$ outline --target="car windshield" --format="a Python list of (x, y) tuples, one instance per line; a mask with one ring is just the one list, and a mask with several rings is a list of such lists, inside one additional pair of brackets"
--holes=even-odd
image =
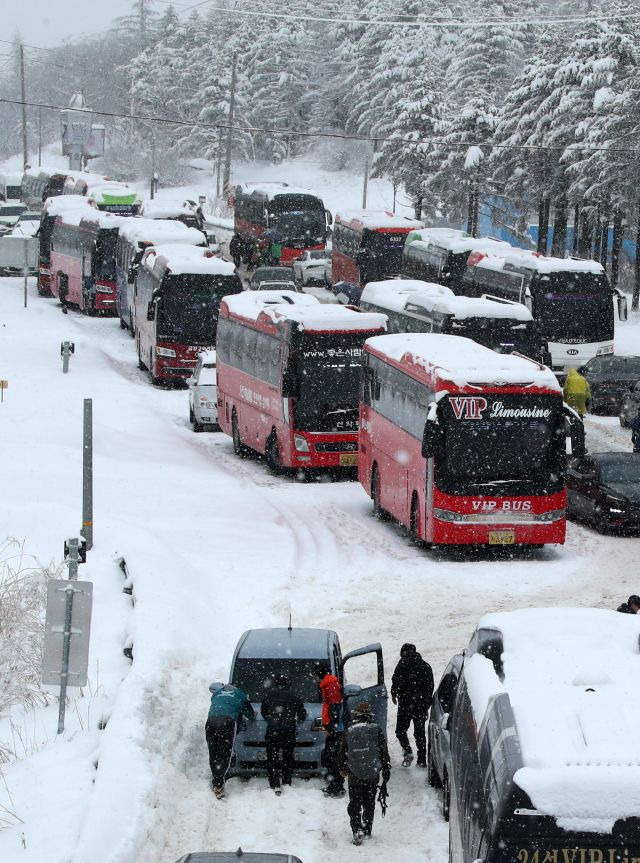
[(323, 250), (324, 251), (310, 251), (308, 254), (310, 260), (323, 260), (327, 258), (327, 252)]
[(600, 467), (600, 477), (603, 484), (620, 483), (618, 484), (633, 483), (640, 483), (640, 457), (634, 457), (616, 462), (611, 462), (603, 463)]
[(489, 493), (490, 488), (507, 493), (547, 493), (563, 482), (565, 453), (565, 432), (559, 399), (549, 396), (489, 395), (482, 397), (449, 397), (440, 403), (439, 414), (444, 433), (443, 459), (437, 459), (440, 488), (451, 493)]
[(216, 385), (217, 381), (216, 374), (216, 366), (212, 364), (206, 364), (201, 369), (198, 378), (198, 385)]
[(294, 273), (292, 268), (274, 267), (261, 267), (256, 270), (251, 279), (251, 284), (258, 284), (264, 281), (280, 281), (285, 279), (287, 280), (294, 281)]
[(24, 207), (20, 206), (0, 206), (0, 217), (17, 216), (21, 215), (24, 211)]
[(184, 344), (214, 345), (215, 341), (218, 313), (221, 300), (225, 296), (242, 292), (243, 288), (238, 275), (228, 276), (186, 274), (166, 277), (163, 281), (158, 313), (157, 328), (157, 338), (171, 340)]
[(577, 344), (612, 339), (614, 322), (611, 294), (605, 277), (599, 274), (562, 272), (543, 276), (532, 286), (534, 315), (539, 322), (542, 333), (548, 339), (554, 341), (574, 340)]
[(263, 281), (257, 286), (259, 290), (291, 290), (296, 291), (297, 289), (295, 283), (291, 282), (267, 282)]
[(248, 695), (251, 702), (260, 703), (273, 684), (276, 675), (285, 674), (289, 678), (291, 691), (297, 695), (306, 703), (317, 703), (321, 701), (320, 691), (317, 679), (314, 675), (314, 668), (319, 662), (326, 661), (321, 659), (239, 658), (234, 663), (231, 683), (240, 688)]
[(364, 341), (375, 332), (368, 333), (338, 334), (331, 333), (303, 335), (295, 345), (294, 364), (297, 392), (294, 402), (294, 415), (295, 427), (301, 430), (321, 432), (355, 432), (358, 428), (358, 417), (361, 359)]
[(615, 360), (615, 365), (612, 370), (616, 377), (620, 377), (637, 379), (640, 378), (640, 357), (617, 357)]

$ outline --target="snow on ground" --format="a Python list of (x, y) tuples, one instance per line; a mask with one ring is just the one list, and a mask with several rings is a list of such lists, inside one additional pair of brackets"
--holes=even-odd
[[(132, 342), (114, 320), (61, 314), (56, 301), (38, 298), (31, 281), (28, 308), (23, 309), (20, 279), (0, 279), (1, 370), (10, 383), (0, 415), (3, 443), (0, 482), (5, 491), (0, 506), (4, 534), (26, 539), (27, 550), (43, 562), (60, 561), (62, 539), (77, 533), (80, 517), (81, 414), (83, 397), (94, 398), (95, 472), (95, 546), (80, 574), (95, 583), (95, 605), (88, 688), (70, 703), (66, 732), (56, 738), (56, 705), (14, 721), (28, 739), (28, 757), (4, 768), (0, 803), (22, 820), (0, 833), (0, 860), (39, 861), (97, 861), (172, 863), (185, 850), (235, 848), (292, 851), (306, 863), (356, 860), (361, 852), (350, 845), (345, 801), (324, 800), (318, 780), (299, 781), (279, 800), (271, 795), (265, 779), (229, 782), (229, 799), (219, 804), (210, 794), (203, 731), (210, 679), (226, 678), (235, 641), (246, 627), (284, 625), (291, 610), (294, 625), (336, 628), (345, 650), (379, 639), (384, 646), (388, 680), (402, 642), (413, 639), (439, 675), (450, 655), (463, 645), (484, 611), (548, 604), (614, 606), (636, 588), (636, 539), (599, 536), (585, 527), (569, 525), (567, 545), (516, 559), (431, 554), (412, 547), (402, 529), (373, 520), (370, 502), (356, 482), (303, 484), (270, 476), (260, 461), (235, 459), (230, 440), (222, 434), (193, 434), (188, 424), (186, 391), (154, 389), (137, 366)], [(438, 813), (439, 800), (419, 768), (400, 769), (400, 751), (391, 733), (393, 769), (389, 817), (375, 823), (374, 847), (390, 861), (447, 860), (447, 830)], [(589, 421), (589, 434), (628, 449), (628, 433), (616, 427), (616, 418)], [(124, 554), (133, 580), (135, 605), (122, 593), (123, 577), (114, 560)], [(76, 342), (69, 375), (62, 375), (58, 346), (64, 338)], [(120, 652), (127, 639), (133, 643), (133, 665)], [(1, 740), (9, 733), (7, 718), (0, 725)], [(109, 718), (105, 731), (97, 728), (100, 718)], [(637, 333), (638, 321), (625, 325)]]

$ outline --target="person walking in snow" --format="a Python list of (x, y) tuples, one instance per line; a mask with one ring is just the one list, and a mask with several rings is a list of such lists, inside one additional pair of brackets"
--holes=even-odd
[(632, 420), (631, 425), (632, 433), (631, 438), (633, 446), (633, 453), (640, 453), (640, 406), (636, 415)]
[(343, 779), (340, 772), (338, 761), (338, 752), (344, 729), (344, 698), (341, 684), (337, 677), (330, 673), (330, 667), (325, 663), (318, 663), (314, 669), (314, 674), (318, 680), (322, 699), (322, 726), (326, 736), (325, 745), (322, 756), (322, 765), (327, 769), (328, 785), (322, 790), (327, 796), (336, 797), (343, 796), (345, 792)]
[(239, 235), (234, 233), (234, 234), (229, 244), (229, 251), (236, 269), (240, 267), (243, 247), (243, 243)]
[(431, 666), (418, 654), (415, 644), (405, 643), (401, 648), (399, 661), (392, 675), (391, 696), (394, 704), (398, 705), (396, 729), (396, 736), (403, 750), (403, 766), (410, 766), (413, 760), (413, 754), (409, 741), (407, 732), (413, 721), (413, 731), (417, 752), (417, 766), (426, 768), (426, 737), (425, 726), (433, 694), (434, 682)]
[(565, 402), (572, 408), (579, 413), (583, 418), (587, 412), (588, 403), (591, 397), (589, 383), (575, 368), (571, 368), (568, 373), (563, 390)]
[(640, 610), (640, 596), (636, 595), (631, 595), (626, 602), (622, 604), (618, 607), (617, 611), (624, 613), (633, 614), (637, 614)]
[(300, 697), (291, 692), (289, 678), (281, 673), (275, 679), (272, 686), (264, 697), (261, 706), (261, 714), (267, 723), (265, 739), (269, 785), (277, 795), (281, 795), (281, 785), (291, 785), (294, 765), (294, 754), (296, 738), (296, 722), (302, 722), (306, 717), (306, 711)]
[(242, 717), (252, 720), (256, 718), (247, 694), (239, 688), (229, 684), (222, 686), (213, 684), (210, 688), (212, 692), (211, 702), (205, 727), (205, 734), (209, 755), (209, 762), (212, 775), (212, 787), (218, 799), (223, 798), (225, 781), (231, 762), (237, 729)]
[(390, 777), (390, 761), (386, 739), (383, 732), (375, 722), (371, 706), (366, 702), (361, 702), (353, 711), (353, 717), (342, 737), (338, 758), (341, 775), (348, 780), (349, 803), (347, 808), (353, 837), (353, 844), (361, 845), (364, 838), (371, 837), (380, 772), (385, 785)]

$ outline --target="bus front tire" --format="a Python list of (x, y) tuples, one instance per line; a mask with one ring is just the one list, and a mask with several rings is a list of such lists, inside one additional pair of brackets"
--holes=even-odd
[(373, 503), (373, 513), (376, 518), (381, 520), (385, 519), (386, 512), (382, 509), (380, 501), (380, 485), (378, 469), (376, 465), (373, 470), (371, 482), (371, 496)]
[(420, 530), (419, 525), (420, 512), (418, 496), (415, 492), (412, 497), (410, 515), (410, 523), (409, 528), (411, 543), (417, 545), (421, 544)]
[(427, 766), (427, 780), (430, 787), (438, 788), (442, 786), (442, 782), (436, 770), (431, 752), (429, 750)]

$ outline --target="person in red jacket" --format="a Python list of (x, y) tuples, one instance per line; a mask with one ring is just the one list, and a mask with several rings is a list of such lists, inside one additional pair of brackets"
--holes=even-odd
[(322, 763), (327, 771), (328, 785), (322, 790), (327, 796), (338, 797), (345, 795), (344, 780), (341, 774), (338, 760), (340, 745), (344, 731), (344, 701), (341, 683), (335, 675), (331, 674), (329, 666), (323, 663), (318, 663), (314, 669), (314, 673), (319, 682), (322, 700), (322, 725), (326, 735), (325, 745), (322, 756)]

